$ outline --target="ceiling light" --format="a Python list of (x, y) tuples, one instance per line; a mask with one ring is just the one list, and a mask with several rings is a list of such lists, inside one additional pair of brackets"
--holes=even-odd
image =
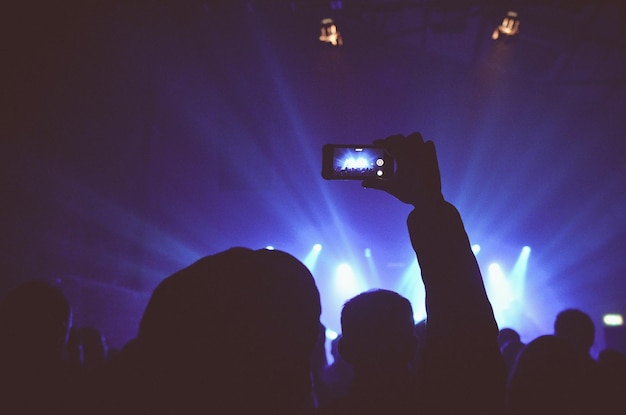
[(331, 18), (326, 18), (321, 21), (321, 33), (319, 37), (320, 41), (332, 44), (334, 46), (342, 46), (343, 42), (341, 35), (337, 28), (336, 24), (334, 22)]
[(514, 11), (509, 11), (503, 19), (502, 23), (494, 29), (492, 36), (492, 40), (496, 40), (502, 35), (509, 36), (507, 37), (513, 36), (519, 33), (519, 28), (520, 22), (518, 17), (518, 13)]

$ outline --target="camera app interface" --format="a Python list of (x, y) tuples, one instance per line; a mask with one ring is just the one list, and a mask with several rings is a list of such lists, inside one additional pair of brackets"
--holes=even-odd
[(362, 177), (375, 176), (382, 177), (384, 172), (383, 168), (385, 163), (384, 157), (384, 150), (375, 148), (360, 148), (336, 148), (334, 151), (334, 171), (336, 176), (343, 177)]

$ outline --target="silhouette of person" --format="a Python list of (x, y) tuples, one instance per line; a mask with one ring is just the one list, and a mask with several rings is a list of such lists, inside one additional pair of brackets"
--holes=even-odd
[(577, 414), (606, 413), (601, 409), (605, 403), (599, 397), (597, 386), (597, 371), (593, 361), (588, 358), (564, 339), (556, 336), (546, 335), (537, 338), (529, 343), (520, 353), (514, 365), (509, 382), (507, 396), (508, 413), (512, 415), (549, 414)]
[(595, 326), (590, 316), (584, 312), (578, 309), (571, 308), (563, 310), (557, 314), (554, 324), (554, 335), (565, 340), (570, 343), (573, 347), (586, 355), (590, 356), (590, 350), (595, 341)]
[(309, 411), (313, 410), (319, 406), (320, 400), (324, 399), (322, 395), (324, 394), (324, 389), (322, 386), (322, 381), (320, 377), (323, 370), (328, 364), (326, 352), (326, 327), (320, 322), (317, 339), (311, 357), (311, 374), (313, 385), (312, 393), (310, 398)]
[(348, 414), (413, 413), (415, 407), (413, 403), (415, 386), (411, 379), (410, 364), (415, 354), (418, 340), (414, 334), (414, 324), (412, 306), (407, 299), (392, 291), (380, 289), (363, 293), (351, 299), (344, 305), (341, 316), (342, 336), (339, 342), (340, 356), (352, 366), (354, 373), (354, 380), (348, 394), (329, 405), (320, 412), (324, 414)]
[(331, 341), (331, 354), (334, 360), (333, 363), (325, 367), (320, 374), (318, 388), (318, 398), (319, 407), (324, 407), (342, 397), (347, 395), (353, 380), (354, 374), (352, 366), (347, 362), (343, 358), (339, 352), (339, 343), (342, 336), (338, 335), (335, 339)]
[[(318, 291), (312, 276), (306, 267), (293, 256), (278, 250), (252, 250), (245, 248), (233, 248), (226, 251), (206, 257), (166, 278), (155, 290), (148, 304), (140, 324), (139, 334), (131, 349), (122, 353), (139, 376), (129, 378), (117, 399), (121, 409), (128, 412), (243, 414), (247, 413), (296, 414), (306, 408), (311, 396), (311, 355), (319, 333), (320, 300)], [(131, 407), (121, 402), (128, 398), (134, 398)]]
[(626, 406), (626, 354), (616, 350), (610, 349), (604, 349), (599, 353), (598, 362), (604, 381), (605, 388), (604, 395), (606, 401), (607, 413), (612, 414), (622, 414)]
[(0, 304), (0, 412), (16, 414), (45, 413), (64, 413), (68, 411), (71, 378), (69, 369), (65, 361), (65, 351), (72, 318), (69, 302), (58, 288), (44, 281), (32, 281), (23, 284), (11, 291)]
[(420, 413), (501, 413), (504, 407), (506, 373), (497, 342), (498, 329), (485, 290), (481, 274), (458, 211), (443, 198), (438, 164), (434, 145), (431, 141), (425, 142), (418, 132), (408, 136), (396, 135), (374, 142), (386, 149), (396, 163), (396, 172), (388, 179), (370, 178), (362, 182), (364, 187), (382, 190), (415, 207), (407, 219), (410, 240), (418, 259), (426, 292), (427, 325), (424, 348), (415, 391)]
[(510, 373), (514, 363), (518, 355), (525, 345), (521, 341), (519, 333), (511, 328), (504, 328), (500, 330), (498, 337), (498, 342), (505, 364), (508, 373)]

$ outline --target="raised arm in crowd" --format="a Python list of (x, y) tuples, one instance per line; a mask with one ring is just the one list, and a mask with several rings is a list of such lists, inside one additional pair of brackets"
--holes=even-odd
[(506, 374), (497, 343), (498, 328), (484, 288), (482, 277), (458, 211), (442, 195), (439, 169), (434, 144), (430, 141), (424, 142), (419, 132), (408, 136), (396, 135), (376, 143), (385, 147), (397, 162), (396, 174), (388, 180), (368, 179), (362, 183), (366, 187), (383, 190), (414, 207), (407, 220), (410, 239), (418, 259), (426, 293), (427, 327), (417, 385), (418, 403), (427, 411), (415, 413), (477, 413), (486, 414), (503, 412)]

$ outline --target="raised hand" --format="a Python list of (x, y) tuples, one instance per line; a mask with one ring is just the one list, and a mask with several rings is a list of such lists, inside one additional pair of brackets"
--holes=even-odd
[(373, 143), (384, 147), (389, 154), (395, 159), (396, 169), (394, 175), (388, 179), (370, 178), (363, 181), (362, 185), (367, 188), (371, 188), (385, 191), (405, 203), (411, 204), (419, 209), (428, 207), (443, 200), (440, 175), (434, 143), (430, 141), (424, 141), (420, 133), (416, 132), (407, 136), (399, 135), (394, 135), (382, 140), (377, 140)]

